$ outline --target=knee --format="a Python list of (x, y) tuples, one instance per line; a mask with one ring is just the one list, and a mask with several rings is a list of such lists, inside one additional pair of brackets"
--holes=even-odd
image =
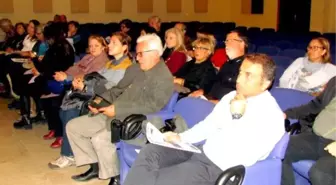
[[(315, 163), (311, 168), (309, 171), (308, 176), (309, 174), (309, 180), (311, 181), (312, 185), (323, 184), (327, 185), (331, 184), (335, 184), (335, 169), (332, 170), (325, 165), (321, 165), (317, 163)], [(334, 163), (330, 164), (333, 165), (334, 165)]]
[(75, 118), (76, 119), (73, 119), (69, 121), (67, 122), (69, 123), (63, 123), (65, 124), (66, 132), (73, 132), (79, 129), (77, 128), (80, 126), (80, 122), (79, 120)]

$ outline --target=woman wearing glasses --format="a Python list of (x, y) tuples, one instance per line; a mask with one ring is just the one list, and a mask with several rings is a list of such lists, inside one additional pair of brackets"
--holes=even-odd
[(210, 60), (211, 56), (214, 52), (215, 44), (210, 38), (206, 37), (201, 37), (193, 42), (194, 58), (193, 60), (183, 65), (175, 74), (174, 83), (177, 91), (185, 95), (186, 95), (190, 92), (197, 91), (195, 90), (203, 89), (206, 93), (209, 92), (215, 80), (216, 76), (216, 71), (212, 64)]
[(330, 53), (330, 44), (328, 40), (324, 38), (320, 37), (318, 38), (312, 39), (307, 48), (307, 53), (305, 57), (301, 57), (295, 60), (286, 70), (280, 79), (280, 87), (285, 88), (296, 89), (302, 91), (307, 92), (315, 96), (319, 94), (323, 91), (325, 85), (332, 77), (336, 75), (336, 68), (334, 65), (330, 64), (331, 60)]

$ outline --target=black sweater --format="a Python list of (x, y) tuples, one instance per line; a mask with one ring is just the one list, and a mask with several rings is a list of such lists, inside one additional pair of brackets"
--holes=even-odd
[(195, 63), (195, 59), (189, 62), (188, 62), (181, 67), (175, 74), (176, 77), (184, 79), (184, 87), (190, 88), (191, 92), (195, 91), (199, 89), (203, 89), (205, 93), (209, 92), (215, 80), (216, 76), (216, 71), (211, 62), (210, 59), (198, 64)]
[(35, 65), (37, 69), (45, 78), (49, 79), (53, 79), (53, 76), (55, 72), (60, 71), (64, 71), (68, 69), (69, 67), (73, 65), (75, 59), (74, 55), (74, 51), (72, 47), (68, 41), (64, 40), (61, 40), (50, 46), (49, 47), (49, 48), (45, 54), (43, 60), (40, 62), (34, 62)]

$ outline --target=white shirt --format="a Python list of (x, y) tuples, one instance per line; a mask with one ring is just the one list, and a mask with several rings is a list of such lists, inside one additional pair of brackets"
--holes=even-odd
[(276, 144), (285, 133), (283, 113), (275, 100), (268, 91), (266, 91), (254, 97), (248, 98), (244, 115), (239, 120), (232, 120), (230, 109), (230, 100), (234, 98), (237, 91), (233, 91), (222, 98), (211, 113), (202, 121), (190, 129), (180, 134), (181, 140), (190, 143), (195, 143), (206, 140), (205, 144), (203, 146), (204, 153), (211, 161), (224, 171), (229, 168), (238, 165), (250, 166), (257, 162), (257, 161), (265, 159), (273, 149)]
[[(310, 75), (302, 78), (307, 82), (303, 84), (301, 84), (303, 88), (307, 91), (310, 92), (319, 91), (315, 89), (318, 89), (323, 90), (322, 86), (326, 84), (332, 77), (336, 76), (336, 66), (332, 64), (328, 63), (325, 63), (321, 69)], [(279, 81), (280, 81), (279, 87), (284, 88), (286, 88), (295, 89), (296, 85), (297, 85), (300, 72), (304, 66), (304, 60), (308, 60), (307, 57), (301, 57), (297, 59), (285, 70), (285, 71), (281, 77)], [(296, 89), (298, 90), (303, 90), (301, 89)]]
[(31, 39), (28, 34), (24, 39), (23, 42), (23, 47), (21, 51), (32, 51), (33, 46), (35, 45), (37, 41), (36, 39), (32, 40)]

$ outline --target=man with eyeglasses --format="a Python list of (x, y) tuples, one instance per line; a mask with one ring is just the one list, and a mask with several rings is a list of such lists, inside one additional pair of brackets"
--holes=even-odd
[(228, 33), (225, 42), (225, 49), (229, 60), (222, 66), (217, 75), (217, 79), (213, 86), (211, 90), (208, 94), (204, 94), (204, 90), (198, 90), (193, 92), (189, 96), (195, 97), (199, 97), (203, 95), (209, 100), (214, 103), (218, 103), (218, 102), (223, 96), (236, 89), (236, 81), (238, 77), (239, 69), (244, 59), (244, 55), (247, 53), (248, 47), (248, 42), (247, 37), (240, 32), (235, 30)]
[(66, 130), (70, 144), (73, 151), (77, 167), (90, 164), (90, 169), (84, 173), (71, 177), (77, 181), (87, 181), (94, 178), (106, 179), (111, 178), (110, 185), (118, 184), (119, 172), (118, 160), (115, 145), (111, 143), (111, 120), (117, 119), (122, 121), (131, 114), (144, 114), (155, 113), (163, 108), (173, 93), (173, 77), (165, 64), (160, 58), (162, 54), (163, 50), (162, 44), (160, 39), (156, 34), (138, 37), (137, 41), (136, 56), (140, 70), (137, 72), (136, 76), (131, 85), (109, 105), (102, 108), (88, 107), (93, 114), (92, 118), (87, 115), (71, 120), (67, 125)]

